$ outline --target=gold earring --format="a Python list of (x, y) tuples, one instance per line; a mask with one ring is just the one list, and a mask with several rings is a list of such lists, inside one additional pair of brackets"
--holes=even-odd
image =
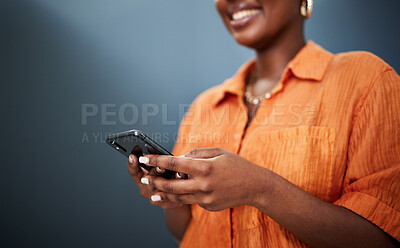
[(313, 0), (302, 0), (301, 8), (300, 9), (301, 15), (307, 19), (311, 16), (312, 11), (313, 7)]

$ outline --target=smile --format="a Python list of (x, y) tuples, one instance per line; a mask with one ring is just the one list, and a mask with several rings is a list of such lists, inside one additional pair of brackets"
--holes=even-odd
[(256, 17), (262, 13), (262, 10), (260, 9), (245, 9), (243, 10), (238, 10), (232, 13), (231, 18), (230, 24), (234, 27), (236, 28), (245, 26), (247, 24)]

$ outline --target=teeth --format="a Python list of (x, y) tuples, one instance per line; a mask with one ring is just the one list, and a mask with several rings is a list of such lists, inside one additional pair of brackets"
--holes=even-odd
[(236, 21), (237, 20), (238, 20), (251, 16), (255, 15), (261, 12), (261, 10), (257, 10), (259, 9), (255, 10), (244, 10), (237, 12), (232, 15), (232, 19)]

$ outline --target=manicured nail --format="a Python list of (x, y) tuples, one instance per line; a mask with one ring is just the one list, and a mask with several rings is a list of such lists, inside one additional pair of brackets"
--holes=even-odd
[(158, 195), (153, 195), (152, 194), (151, 199), (153, 202), (161, 201), (162, 200), (160, 196)]
[(158, 173), (162, 173), (165, 171), (163, 169), (157, 166), (156, 169), (156, 170)]
[(139, 156), (139, 162), (145, 164), (147, 164), (149, 162), (149, 158), (141, 156), (140, 158)]
[(149, 185), (149, 179), (147, 178), (141, 178), (141, 183), (144, 184)]
[(133, 163), (133, 155), (130, 155), (129, 158), (129, 163)]

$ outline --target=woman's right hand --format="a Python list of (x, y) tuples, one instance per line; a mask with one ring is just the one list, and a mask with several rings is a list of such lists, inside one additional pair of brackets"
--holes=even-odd
[(149, 171), (146, 170), (138, 165), (138, 159), (135, 155), (131, 154), (129, 157), (128, 162), (128, 170), (132, 178), (135, 183), (139, 188), (142, 196), (147, 199), (149, 199), (152, 205), (158, 206), (164, 209), (175, 208), (182, 206), (182, 204), (180, 203), (176, 203), (160, 200), (156, 198), (158, 197), (151, 197), (155, 195), (160, 191), (156, 190), (154, 187), (142, 183), (141, 180), (144, 176), (149, 174)]

